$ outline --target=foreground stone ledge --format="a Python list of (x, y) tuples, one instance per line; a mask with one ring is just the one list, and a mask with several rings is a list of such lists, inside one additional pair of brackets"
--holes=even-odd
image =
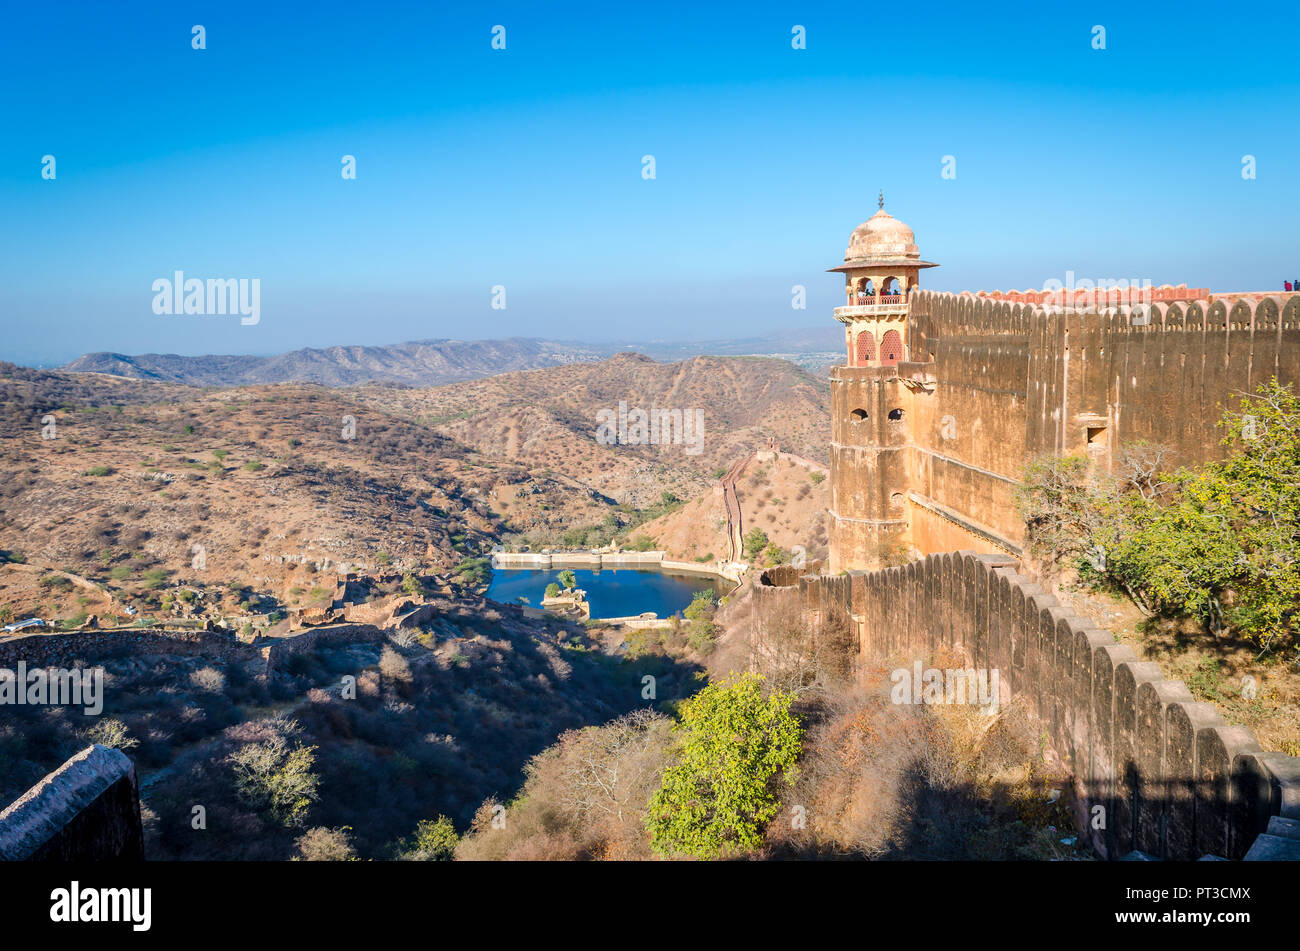
[(78, 753), (0, 813), (0, 861), (37, 860), (72, 861), (141, 860), (144, 854), (135, 770), (130, 760), (119, 750), (96, 744)]
[(1245, 861), (1300, 861), (1300, 841), (1267, 833), (1263, 833), (1257, 837), (1245, 856)]
[(1278, 816), (1272, 816), (1266, 830), (1267, 834), (1300, 841), (1300, 820), (1286, 818)]

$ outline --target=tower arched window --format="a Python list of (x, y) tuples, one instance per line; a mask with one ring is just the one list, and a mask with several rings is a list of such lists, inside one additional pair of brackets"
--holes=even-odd
[(897, 330), (890, 330), (885, 333), (880, 346), (880, 361), (882, 365), (890, 366), (895, 365), (902, 359), (903, 349), (901, 338)]
[(856, 337), (856, 365), (865, 365), (875, 360), (876, 352), (874, 334), (869, 330), (864, 330)]

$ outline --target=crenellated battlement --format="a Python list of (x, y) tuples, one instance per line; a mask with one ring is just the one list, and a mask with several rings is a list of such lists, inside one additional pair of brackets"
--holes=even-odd
[(961, 651), (973, 667), (998, 671), (1000, 682), (1036, 716), (1051, 747), (1074, 778), (1079, 806), (1078, 826), (1100, 856), (1117, 859), (1136, 851), (1151, 857), (1184, 860), (1210, 855), (1232, 859), (1300, 859), (1300, 842), (1290, 830), (1300, 817), (1300, 758), (1262, 750), (1249, 728), (1227, 725), (1211, 704), (1196, 702), (1184, 682), (1165, 679), (1158, 668), (1087, 619), (1075, 615), (1019, 568), (1015, 558), (960, 551), (933, 555), (900, 567), (830, 576), (771, 570), (753, 586), (752, 635), (757, 654), (773, 647), (765, 640), (783, 627), (773, 621), (793, 610), (802, 614), (819, 637), (819, 627), (837, 614), (850, 617), (860, 657), (923, 660), (940, 647)]
[(974, 291), (976, 297), (1047, 306), (1065, 306), (1067, 302), (1076, 307), (1134, 305), (1152, 302), (1203, 300), (1211, 296), (1208, 288), (1187, 288), (1185, 284), (1175, 286), (1167, 284), (1157, 287), (1136, 282), (1110, 282), (1104, 286), (1084, 288), (1064, 288), (1048, 291)]
[(1177, 289), (1164, 298), (1156, 288), (1148, 313), (1133, 314), (1131, 306), (1117, 298), (1108, 306), (1099, 307), (1082, 292), (1077, 292), (1078, 307), (1065, 312), (1062, 296), (1024, 294), (1017, 292), (995, 292), (982, 296), (918, 290), (909, 300), (908, 325), (912, 334), (919, 329), (929, 337), (1027, 334), (1036, 331), (1060, 335), (1095, 325), (1110, 334), (1142, 334), (1193, 331), (1204, 333), (1242, 331), (1300, 331), (1300, 293), (1242, 292), (1230, 295), (1215, 295), (1205, 290), (1188, 291)]

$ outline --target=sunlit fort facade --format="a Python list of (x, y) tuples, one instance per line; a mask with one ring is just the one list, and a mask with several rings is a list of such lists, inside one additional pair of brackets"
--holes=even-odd
[(921, 290), (921, 273), (938, 265), (922, 259), (913, 230), (886, 212), (881, 195), (877, 212), (852, 232), (842, 263), (828, 270), (845, 276), (845, 301), (833, 314), (845, 327), (845, 362), (831, 372), (831, 431), (830, 571), (869, 569), (936, 552), (967, 550), (1020, 557), (1024, 537), (1013, 494), (1026, 461), (1041, 453), (1079, 454), (1095, 466), (1112, 469), (1117, 447), (1140, 439), (1169, 446), (1180, 466), (1221, 456), (1220, 415), (1271, 376), (1292, 384), (1300, 377), (1300, 294), (1260, 292), (1210, 293), (1209, 289), (1164, 285), (1139, 293), (1134, 290), (946, 293)]

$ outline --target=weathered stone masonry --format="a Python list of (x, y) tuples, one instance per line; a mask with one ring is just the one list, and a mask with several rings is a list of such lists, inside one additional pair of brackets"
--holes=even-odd
[[(1207, 854), (1229, 858), (1258, 857), (1300, 859), (1300, 840), (1287, 820), (1300, 820), (1300, 758), (1262, 751), (1249, 728), (1227, 726), (1212, 705), (1196, 702), (1183, 682), (1164, 679), (1155, 663), (1145, 662), (1089, 620), (1074, 615), (1034, 581), (1018, 573), (1014, 558), (966, 551), (931, 555), (905, 566), (833, 576), (780, 577), (754, 586), (754, 636), (759, 639), (771, 618), (794, 608), (817, 624), (839, 610), (854, 618), (862, 655), (914, 651), (919, 659), (942, 645), (964, 650), (972, 666), (996, 669), (1014, 696), (1025, 697), (1061, 761), (1073, 774), (1081, 806), (1080, 825), (1099, 854), (1112, 859), (1137, 851), (1167, 859), (1195, 859)], [(1087, 819), (1095, 806), (1103, 806), (1107, 828), (1094, 831)]]
[(832, 570), (878, 567), (884, 545), (905, 546), (920, 554), (963, 548), (1018, 555), (1024, 538), (1012, 495), (1025, 462), (1039, 453), (1082, 454), (1103, 471), (1112, 468), (1117, 448), (1143, 439), (1175, 449), (1175, 465), (1195, 465), (1223, 456), (1222, 431), (1215, 426), (1223, 413), (1274, 375), (1283, 383), (1300, 382), (1300, 295), (1271, 295), (1152, 303), (1145, 325), (1118, 311), (1050, 314), (1037, 304), (914, 290), (906, 304), (906, 353), (897, 365), (843, 365), (832, 370)]
[(142, 860), (143, 840), (136, 776), (132, 762), (119, 750), (95, 744), (77, 754), (0, 813), (0, 860), (75, 861)]

